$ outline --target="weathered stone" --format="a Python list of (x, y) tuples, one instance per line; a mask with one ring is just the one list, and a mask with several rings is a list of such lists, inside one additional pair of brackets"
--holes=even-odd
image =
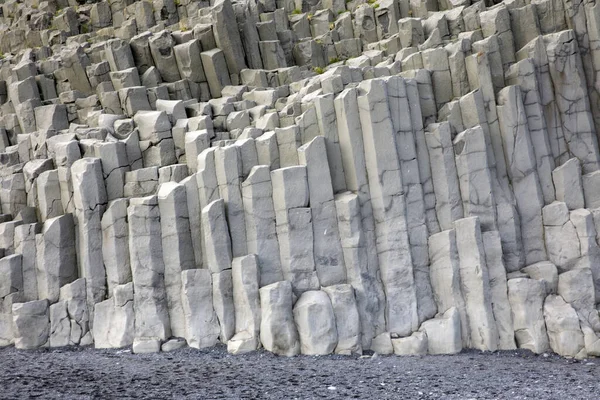
[(242, 198), (240, 176), (241, 166), (241, 162), (237, 147), (233, 146), (218, 147), (215, 153), (215, 159), (216, 175), (220, 194), (225, 202), (226, 206), (227, 223), (230, 228), (229, 232), (231, 239), (232, 253), (233, 257), (238, 257), (247, 254), (247, 250), (243, 203)]
[(14, 329), (14, 340), (15, 348), (20, 349), (33, 349), (47, 346), (50, 334), (49, 302), (45, 299), (23, 303), (17, 303), (12, 305), (12, 309)]
[(358, 97), (358, 105), (365, 149), (365, 162), (368, 174), (375, 227), (381, 277), (386, 293), (386, 319), (388, 331), (405, 336), (418, 328), (417, 304), (405, 211), (406, 204), (403, 190), (399, 159), (395, 148), (388, 145), (394, 142), (392, 121), (387, 103), (387, 92), (385, 82), (381, 80), (372, 80), (361, 83), (361, 93)]
[(129, 239), (127, 213), (128, 199), (118, 199), (109, 203), (101, 221), (102, 235), (102, 246), (103, 260), (106, 271), (108, 293), (112, 293), (116, 286), (131, 282), (132, 277), (131, 272), (129, 252)]
[(281, 281), (260, 288), (261, 314), (260, 337), (262, 345), (265, 349), (278, 355), (282, 355), (290, 357), (300, 353), (300, 342), (294, 319), (292, 308), (292, 287), (289, 281)]
[(335, 318), (333, 308), (330, 300), (326, 293), (322, 291), (305, 291), (299, 298), (295, 304), (293, 311), (295, 323), (299, 333), (301, 353), (309, 355), (322, 355), (332, 353), (336, 346), (338, 337)]
[(498, 348), (498, 331), (492, 308), (492, 300), (488, 267), (486, 262), (484, 245), (478, 217), (463, 218), (455, 222), (457, 248), (460, 261), (461, 288), (465, 301), (465, 305), (469, 322), (470, 336), (470, 346), (481, 350), (494, 351)]
[(492, 186), (492, 180), (487, 160), (486, 149), (486, 143), (483, 131), (481, 127), (477, 127), (472, 129), (468, 129), (458, 135), (454, 140), (454, 147), (455, 157), (460, 189), (463, 203), (464, 216), (476, 216), (480, 219), (483, 230), (491, 230), (495, 229), (496, 223), (496, 216), (495, 201)]
[(102, 167), (100, 159), (94, 158), (84, 158), (73, 163), (71, 170), (74, 191), (73, 196), (75, 208), (75, 219), (77, 227), (79, 276), (87, 279), (88, 303), (91, 309), (93, 304), (104, 300), (106, 293), (106, 271), (103, 261), (101, 219), (108, 201), (102, 173)]
[(135, 316), (134, 309), (134, 302), (133, 283), (114, 286), (112, 298), (96, 304), (94, 310), (94, 344), (96, 348), (119, 348), (131, 345), (134, 339), (134, 320)]
[(36, 235), (37, 273), (38, 295), (38, 299), (46, 299), (52, 303), (58, 301), (60, 287), (75, 280), (77, 276), (77, 256), (75, 244), (75, 231), (74, 222), (72, 214), (65, 214), (45, 221), (43, 229), (41, 233)]
[(502, 247), (499, 232), (495, 231), (489, 231), (482, 234), (486, 263), (488, 270), (489, 277), (490, 295), (494, 317), (498, 330), (499, 337), (498, 348), (502, 350), (510, 350), (516, 348), (514, 337), (513, 324), (509, 301), (507, 295), (507, 281), (506, 272), (502, 258)]
[(275, 213), (272, 196), (273, 192), (269, 168), (270, 167), (263, 165), (253, 167), (248, 177), (242, 184), (242, 192), (245, 215), (245, 220), (247, 247), (249, 253), (256, 254), (258, 261), (260, 287), (283, 280), (283, 276), (275, 220)]
[(451, 135), (450, 125), (447, 123), (428, 125), (425, 136), (429, 153), (429, 157), (433, 182), (433, 186), (436, 200), (436, 215), (442, 230), (451, 229), (454, 221), (463, 217), (463, 207)]
[(462, 349), (460, 316), (456, 308), (450, 308), (443, 314), (435, 318), (424, 322), (421, 326), (420, 330), (426, 333), (427, 337), (428, 353), (433, 355), (438, 354), (454, 354), (459, 353)]
[(133, 342), (132, 347), (132, 353), (137, 354), (156, 353), (160, 351), (161, 347), (161, 339), (157, 337), (136, 337)]
[(410, 336), (403, 338), (392, 339), (392, 343), (394, 350), (394, 354), (403, 356), (410, 355), (423, 355), (427, 354), (428, 348), (428, 342), (426, 333), (421, 331), (417, 331)]
[(181, 298), (181, 272), (185, 270), (195, 268), (196, 264), (192, 244), (186, 190), (185, 186), (172, 182), (168, 182), (161, 185), (158, 192), (158, 201), (160, 216), (164, 266), (165, 267), (164, 278), (172, 335), (182, 337), (185, 333), (183, 308)]
[(231, 338), (230, 342), (236, 342), (238, 349), (236, 353), (255, 350), (259, 347), (260, 313), (259, 282), (259, 273), (256, 256), (253, 254), (247, 256), (233, 259), (232, 265), (233, 297), (235, 312), (235, 330), (236, 334)]
[(452, 308), (456, 310), (460, 317), (462, 337), (462, 342), (465, 347), (469, 346), (470, 340), (469, 320), (466, 307), (461, 288), (460, 269), (460, 264), (456, 240), (456, 231), (452, 229), (440, 232), (429, 237), (429, 248), (431, 264), (430, 269), (431, 284), (438, 311), (441, 314)]
[(346, 282), (346, 273), (338, 229), (337, 218), (331, 181), (329, 177), (325, 138), (320, 136), (298, 149), (300, 164), (305, 165), (307, 174), (309, 195), (312, 217), (315, 266), (320, 283), (323, 287)]
[(354, 291), (351, 285), (345, 284), (341, 285), (337, 285), (321, 288), (329, 297), (332, 305), (335, 318), (338, 339), (335, 353), (347, 355), (362, 354), (360, 317), (357, 306)]
[[(372, 338), (385, 331), (385, 317), (384, 292), (382, 284), (377, 275), (377, 264), (369, 264), (369, 250), (367, 246), (368, 233), (363, 230), (363, 219), (359, 202), (359, 195), (348, 192), (335, 196), (337, 214), (341, 243), (343, 249), (348, 281), (353, 286), (358, 311), (360, 318), (360, 329), (363, 349), (369, 348)], [(342, 343), (342, 337), (347, 330), (338, 331), (340, 339), (338, 346)], [(329, 293), (336, 311), (336, 305), (330, 292)]]
[(581, 162), (576, 158), (572, 158), (562, 165), (553, 170), (552, 175), (553, 180), (556, 191), (556, 200), (565, 203), (570, 211), (584, 207), (584, 197), (581, 173)]
[(169, 337), (171, 333), (164, 278), (165, 270), (161, 233), (160, 214), (158, 204), (158, 200), (156, 196), (131, 199), (127, 211), (129, 235), (129, 249), (134, 291), (135, 317), (135, 337), (157, 337), (164, 340)]
[(543, 304), (545, 297), (545, 288), (544, 283), (537, 280), (522, 278), (508, 279), (508, 297), (512, 311), (513, 321), (513, 325), (515, 333), (515, 337), (518, 347), (527, 349), (537, 354), (540, 354), (548, 350), (549, 346), (548, 337), (543, 315)]
[(227, 269), (212, 274), (213, 301), (213, 305), (220, 324), (220, 334), (219, 338), (222, 343), (226, 343), (235, 335), (235, 317), (233, 291), (232, 269)]
[(576, 312), (561, 296), (551, 295), (545, 299), (544, 306), (544, 317), (548, 335), (550, 348), (556, 353), (564, 356), (575, 357), (584, 346), (584, 337), (579, 324), (579, 319)]
[(182, 303), (185, 325), (185, 336), (188, 346), (200, 349), (213, 346), (217, 343), (220, 331), (218, 319), (213, 307), (213, 298), (210, 272), (205, 269), (191, 269), (182, 271), (181, 278), (182, 292), (181, 290)]
[(573, 262), (581, 256), (581, 251), (577, 234), (575, 227), (569, 218), (569, 212), (565, 202), (554, 202), (542, 209), (543, 217), (545, 241), (549, 260), (558, 267), (560, 271), (570, 269)]
[(315, 268), (313, 253), (313, 234), (311, 209), (306, 207), (309, 201), (306, 166), (298, 166), (278, 169), (270, 172), (273, 190), (273, 201), (276, 219), (276, 228), (280, 249), (280, 257), (283, 275), (284, 279), (291, 281), (296, 296), (307, 290), (316, 290), (320, 286)]
[(202, 209), (202, 225), (205, 245), (203, 254), (206, 254), (207, 267), (211, 272), (216, 273), (231, 268), (232, 255), (231, 250), (231, 243), (226, 218), (224, 201), (220, 199), (212, 202)]

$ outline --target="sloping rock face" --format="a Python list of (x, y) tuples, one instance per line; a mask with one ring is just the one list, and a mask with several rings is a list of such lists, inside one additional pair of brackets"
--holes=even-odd
[(133, 346), (136, 353), (168, 350), (184, 344), (201, 349), (223, 342), (234, 355), (263, 348), (278, 354), (360, 354), (365, 350), (403, 355), (456, 353), (467, 347), (488, 351), (523, 348), (575, 357), (598, 356), (600, 339), (600, 148), (600, 7), (595, 2), (462, 0), (276, 1), (129, 0), (101, 2), (9, 0), (1, 4), (0, 21), (0, 345), (22, 348), (92, 344), (99, 348)]

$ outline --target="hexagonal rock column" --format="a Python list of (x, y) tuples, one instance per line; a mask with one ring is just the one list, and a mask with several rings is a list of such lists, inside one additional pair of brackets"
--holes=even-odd
[(132, 281), (129, 250), (129, 235), (127, 215), (128, 199), (118, 199), (110, 202), (101, 220), (102, 234), (102, 250), (107, 279), (107, 288), (109, 296), (117, 285), (125, 284)]
[[(361, 343), (363, 349), (369, 349), (373, 338), (384, 332), (386, 328), (385, 317), (385, 296), (382, 284), (376, 273), (371, 270), (368, 264), (368, 248), (366, 236), (363, 227), (358, 195), (346, 192), (335, 196), (339, 232), (344, 256), (348, 282), (352, 285), (356, 303), (357, 311), (359, 315)], [(338, 348), (343, 349), (348, 344), (341, 338), (350, 332), (346, 328), (343, 332), (339, 332), (339, 338)], [(335, 301), (331, 299), (335, 310)], [(332, 297), (331, 293), (327, 293)]]
[(131, 198), (127, 213), (129, 224), (129, 246), (130, 260), (134, 289), (135, 337), (157, 337), (164, 340), (171, 336), (171, 332), (164, 279), (165, 268), (163, 254), (160, 219), (157, 196), (151, 196), (143, 198)]
[(56, 302), (59, 298), (60, 288), (64, 285), (71, 282), (77, 278), (77, 254), (75, 244), (75, 228), (72, 214), (65, 214), (65, 215), (47, 220), (45, 222), (41, 233), (36, 235), (37, 278), (38, 294), (39, 299), (47, 299), (52, 303)]
[(469, 323), (470, 337), (470, 347), (486, 351), (495, 351), (498, 347), (498, 331), (492, 309), (488, 267), (486, 263), (485, 254), (478, 217), (460, 219), (454, 223), (456, 231), (457, 247), (460, 263), (461, 288), (464, 298)]
[(213, 306), (211, 275), (209, 270), (203, 269), (193, 269), (183, 271), (181, 275), (182, 289), (181, 293), (185, 326), (185, 336), (188, 346), (200, 349), (213, 346), (217, 343), (220, 331), (219, 322)]
[(361, 83), (358, 99), (359, 114), (362, 125), (366, 164), (369, 182), (377, 240), (377, 248), (380, 272), (386, 295), (386, 315), (387, 331), (407, 336), (418, 328), (417, 303), (406, 217), (406, 205), (399, 160), (395, 146), (390, 146), (390, 143), (395, 143), (394, 132), (387, 99), (387, 91), (384, 81), (375, 79)]
[(75, 222), (77, 226), (79, 273), (80, 277), (87, 278), (88, 304), (91, 309), (95, 303), (105, 300), (106, 294), (106, 272), (103, 261), (101, 219), (108, 202), (106, 190), (102, 173), (102, 167), (100, 159), (94, 158), (86, 158), (75, 161), (71, 168), (73, 183), (75, 211)]
[(325, 137), (318, 136), (298, 149), (299, 163), (306, 166), (309, 195), (309, 200), (312, 216), (314, 252), (315, 266), (321, 285), (328, 286), (346, 282), (346, 273), (342, 249), (338, 230), (337, 217), (327, 155)]
[(183, 185), (173, 182), (166, 182), (161, 185), (158, 191), (158, 202), (159, 206), (163, 253), (163, 257), (165, 269), (164, 279), (172, 336), (183, 337), (185, 333), (184, 318), (181, 296), (181, 272), (188, 269), (192, 269), (196, 266), (193, 250), (188, 211), (186, 189)]
[(320, 286), (315, 267), (313, 252), (314, 246), (311, 209), (307, 207), (309, 202), (309, 194), (306, 167), (302, 166), (295, 166), (278, 169), (271, 172), (271, 178), (273, 189), (273, 200), (276, 218), (276, 227), (280, 248), (280, 257), (284, 279), (291, 282), (294, 293), (298, 295), (307, 290), (315, 290)]
[(252, 254), (250, 255), (233, 259), (232, 266), (233, 294), (235, 313), (235, 335), (228, 341), (228, 350), (230, 353), (237, 354), (255, 350), (259, 347), (259, 335), (261, 315), (259, 292), (259, 274), (256, 255)]
[(272, 196), (273, 192), (269, 167), (264, 165), (260, 165), (252, 168), (248, 177), (242, 184), (242, 191), (245, 214), (247, 249), (250, 253), (255, 254), (258, 260), (259, 274), (260, 287), (283, 280), (283, 275), (279, 250), (279, 243), (276, 230), (275, 215)]

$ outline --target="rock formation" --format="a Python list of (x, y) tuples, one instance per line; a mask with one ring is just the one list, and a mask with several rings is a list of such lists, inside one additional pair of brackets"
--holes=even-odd
[(348, 0), (344, 1), (270, 0), (117, 0), (108, 2), (69, 0), (5, 0), (0, 7), (0, 345), (26, 349), (91, 344), (99, 348), (132, 347), (135, 353), (166, 351), (185, 345), (201, 349), (223, 342), (234, 355), (262, 348), (280, 355), (360, 354), (365, 350), (403, 355), (452, 354), (468, 347), (488, 351), (522, 348), (580, 358), (600, 355), (600, 152), (598, 142), (600, 130), (600, 8), (595, 1), (526, 0)]

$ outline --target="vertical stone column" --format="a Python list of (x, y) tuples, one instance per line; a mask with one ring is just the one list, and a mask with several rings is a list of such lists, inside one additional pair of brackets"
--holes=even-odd
[(225, 201), (227, 216), (227, 220), (230, 230), (233, 257), (239, 257), (247, 254), (247, 250), (245, 226), (243, 205), (240, 182), (241, 162), (239, 158), (238, 148), (235, 146), (218, 147), (215, 153), (215, 160), (216, 174), (220, 195)]
[[(498, 183), (503, 195), (509, 200), (512, 198), (507, 175), (507, 169), (500, 132), (496, 107), (495, 94), (488, 56), (484, 53), (477, 53), (466, 58), (466, 63), (470, 86), (474, 90), (479, 88), (483, 102), (489, 131), (489, 141), (486, 145), (491, 146), (491, 150), (494, 154), (493, 161), (489, 163), (490, 168), (495, 170)], [(497, 197), (501, 195), (495, 188)], [(461, 110), (464, 114), (466, 110), (461, 107)], [(472, 127), (467, 125), (463, 118), (466, 127)], [(492, 161), (491, 157), (488, 161)]]
[(259, 271), (259, 281), (260, 287), (283, 280), (283, 275), (279, 250), (279, 244), (277, 236), (275, 217), (275, 212), (273, 204), (273, 191), (269, 167), (265, 165), (260, 165), (252, 168), (248, 177), (242, 184), (242, 194), (245, 213), (246, 234), (248, 253), (256, 254)]
[[(358, 90), (354, 88), (349, 88), (341, 92), (334, 101), (338, 128), (338, 132), (347, 188), (357, 194), (357, 198), (360, 209), (357, 215), (360, 220), (361, 229), (364, 233), (364, 238), (366, 250), (366, 272), (373, 281), (380, 281), (378, 277), (379, 271), (379, 263), (376, 246), (375, 224), (371, 202), (371, 198), (365, 160), (365, 154), (362, 133), (362, 128), (358, 108), (357, 96)], [(381, 282), (379, 282), (379, 290), (376, 296), (383, 296)], [(364, 348), (369, 347), (363, 344)], [(384, 308), (379, 311), (384, 312)]]
[(344, 176), (344, 170), (341, 153), (335, 108), (333, 94), (328, 94), (316, 97), (313, 102), (315, 108), (320, 134), (325, 137), (325, 143), (333, 192), (336, 193), (346, 190), (346, 184)]
[(469, 321), (470, 341), (470, 347), (485, 351), (495, 351), (498, 347), (499, 336), (492, 308), (488, 268), (486, 263), (485, 254), (479, 220), (476, 216), (462, 219), (455, 222), (458, 255), (460, 260), (461, 289), (465, 300), (465, 304)]
[(454, 140), (454, 149), (456, 166), (463, 205), (464, 216), (478, 216), (484, 230), (494, 230), (496, 227), (496, 211), (491, 178), (487, 160), (486, 147), (483, 131), (481, 127), (475, 127), (458, 134)]
[(233, 298), (233, 287), (231, 271), (232, 253), (230, 236), (226, 218), (225, 204), (223, 198), (212, 202), (202, 210), (202, 219), (204, 240), (205, 244), (206, 264), (212, 275), (213, 305), (220, 324), (220, 341), (226, 343), (235, 334), (235, 320)]
[(271, 172), (271, 178), (273, 189), (273, 202), (275, 211), (277, 236), (279, 241), (281, 265), (284, 279), (291, 282), (294, 293), (298, 295), (307, 290), (315, 290), (319, 288), (319, 281), (315, 268), (314, 255), (314, 246), (312, 216), (311, 210), (308, 206), (309, 202), (309, 193), (306, 166), (297, 166), (278, 169)]
[(532, 148), (535, 158), (536, 167), (545, 205), (549, 204), (555, 200), (554, 186), (552, 182), (552, 171), (555, 167), (555, 162), (550, 143), (544, 112), (538, 87), (538, 83), (535, 66), (532, 59), (525, 59), (514, 64), (508, 69), (506, 82), (510, 85), (519, 85), (522, 95), (524, 109), (527, 120), (527, 127), (529, 130)]
[(96, 143), (94, 146), (95, 156), (101, 159), (102, 163), (103, 178), (105, 182), (108, 201), (123, 197), (125, 181), (125, 173), (131, 170), (127, 156), (127, 147), (125, 143), (120, 141), (108, 142)]
[(498, 349), (503, 350), (511, 350), (516, 348), (514, 336), (513, 321), (507, 294), (507, 283), (506, 270), (504, 266), (500, 236), (498, 231), (490, 231), (482, 233), (482, 237), (485, 254), (485, 258), (489, 276), (489, 285), (490, 295), (493, 313), (499, 336)]
[(196, 267), (190, 228), (186, 189), (183, 185), (173, 182), (166, 182), (161, 185), (158, 191), (158, 202), (159, 206), (162, 241), (164, 263), (165, 269), (164, 280), (172, 335), (180, 337), (185, 336), (185, 328), (183, 310), (181, 299), (181, 272), (188, 269), (192, 269)]
[(375, 223), (376, 241), (381, 277), (386, 293), (386, 322), (388, 331), (404, 336), (409, 335), (418, 328), (417, 300), (416, 295), (406, 216), (406, 205), (399, 159), (395, 146), (389, 146), (395, 142), (395, 133), (389, 109), (386, 86), (383, 80), (375, 79), (361, 83), (358, 105), (363, 134), (365, 153), (365, 162), (367, 170)]
[(390, 114), (396, 137), (396, 147), (399, 159), (402, 176), (403, 189), (406, 200), (406, 209), (407, 223), (411, 253), (414, 270), (415, 287), (418, 306), (419, 322), (433, 317), (436, 313), (436, 307), (432, 295), (429, 274), (429, 259), (427, 247), (428, 230), (426, 224), (426, 216), (423, 192), (420, 177), (415, 138), (405, 82), (401, 77), (393, 76), (386, 79)]
[(326, 146), (326, 138), (318, 135), (315, 139), (299, 148), (298, 153), (300, 164), (305, 166), (307, 174), (310, 206), (312, 214), (314, 257), (317, 274), (321, 285), (328, 286), (346, 282), (346, 272), (341, 244), (339, 235), (334, 197)]
[(440, 231), (435, 209), (436, 203), (436, 196), (434, 191), (431, 168), (430, 166), (428, 150), (423, 124), (423, 119), (419, 99), (418, 86), (416, 80), (412, 79), (405, 80), (408, 103), (410, 110), (412, 130), (414, 134), (416, 147), (416, 156), (423, 196), (427, 229), (430, 235)]
[(460, 321), (463, 347), (467, 347), (470, 342), (470, 338), (469, 319), (465, 302), (461, 288), (460, 268), (460, 264), (456, 240), (456, 232), (453, 228), (433, 235), (429, 239), (429, 248), (431, 263), (430, 271), (431, 283), (439, 314), (443, 314), (454, 307), (460, 316)]
[(37, 190), (37, 204), (41, 223), (47, 219), (63, 215), (63, 211), (61, 199), (61, 192), (57, 170), (49, 170), (41, 173), (36, 180)]
[(36, 269), (38, 293), (38, 299), (47, 299), (50, 303), (58, 302), (60, 287), (75, 280), (78, 274), (77, 267), (77, 255), (75, 241), (75, 226), (72, 214), (65, 214), (45, 221), (42, 232), (36, 235)]
[(134, 290), (135, 331), (135, 337), (157, 337), (164, 340), (171, 336), (171, 333), (164, 278), (165, 270), (161, 232), (160, 214), (157, 196), (131, 199), (127, 210), (129, 233), (129, 248)]
[(106, 296), (106, 272), (103, 261), (102, 246), (102, 234), (101, 219), (108, 202), (106, 190), (102, 174), (102, 167), (100, 159), (94, 158), (86, 158), (75, 161), (71, 168), (74, 192), (75, 218), (77, 229), (79, 270), (79, 276), (87, 279), (88, 307), (93, 310), (93, 304), (104, 300)]
[(199, 199), (199, 194), (197, 180), (197, 174), (193, 174), (179, 182), (185, 187), (190, 229), (193, 250), (196, 268), (202, 268), (203, 263), (202, 252), (202, 240), (201, 217), (201, 209)]
[(255, 350), (260, 346), (259, 337), (261, 314), (259, 292), (259, 274), (256, 255), (252, 254), (250, 255), (234, 259), (232, 263), (233, 295), (235, 314), (235, 334), (228, 343), (228, 351), (237, 354)]
[(385, 331), (386, 327), (385, 314), (385, 296), (382, 284), (377, 275), (369, 271), (367, 240), (365, 231), (362, 224), (361, 209), (358, 195), (346, 192), (335, 196), (338, 225), (347, 274), (347, 280), (353, 286), (358, 311), (360, 318), (360, 327), (363, 349), (370, 348), (372, 339)]
[(213, 346), (217, 343), (220, 330), (218, 319), (213, 307), (211, 276), (210, 271), (206, 269), (193, 269), (182, 271), (181, 279), (182, 283), (182, 302), (185, 325), (185, 336), (188, 346), (199, 349)]
[(539, 182), (534, 154), (527, 124), (527, 120), (519, 86), (508, 86), (498, 93), (498, 107), (500, 126), (508, 168), (508, 173), (511, 181), (520, 218), (521, 237), (525, 261), (527, 265), (542, 261), (547, 259), (543, 237), (543, 228), (541, 211), (544, 204), (543, 194)]
[(556, 98), (556, 103), (560, 111), (564, 136), (570, 152), (581, 161), (583, 170), (586, 174), (599, 169), (600, 165), (600, 155), (597, 135), (591, 111), (581, 57), (574, 32), (570, 30), (543, 36), (548, 58), (549, 70), (554, 87), (554, 92), (558, 94)]
[(102, 234), (102, 247), (103, 259), (106, 271), (108, 295), (110, 296), (116, 286), (131, 282), (132, 276), (130, 263), (129, 244), (129, 232), (127, 215), (128, 199), (118, 199), (110, 202), (101, 220)]
[(15, 254), (22, 254), (23, 297), (24, 301), (32, 301), (38, 299), (38, 290), (36, 266), (37, 253), (36, 246), (36, 234), (42, 232), (43, 224), (36, 223), (25, 224), (15, 227), (14, 238)]
[(543, 314), (543, 305), (546, 295), (544, 282), (539, 280), (522, 278), (508, 279), (508, 297), (513, 318), (513, 324), (515, 333), (515, 337), (518, 347), (530, 350), (538, 355), (550, 349)]
[(435, 207), (440, 229), (445, 230), (452, 229), (454, 221), (464, 217), (464, 214), (457, 170), (451, 132), (449, 123), (446, 122), (437, 124), (430, 124), (427, 128), (425, 136), (429, 153), (429, 157), (434, 190), (436, 202)]
[(549, 62), (543, 37), (539, 36), (521, 49), (517, 54), (518, 59), (530, 58), (535, 67), (535, 72), (538, 83), (539, 96), (542, 107), (549, 140), (552, 152), (556, 165), (560, 165), (571, 157), (565, 138), (559, 109), (556, 100), (551, 75), (549, 71)]
[[(202, 215), (202, 210), (209, 204), (219, 198), (219, 193), (216, 172), (214, 154), (217, 148), (210, 148), (203, 151), (198, 157), (198, 171), (195, 175), (198, 189), (198, 198), (200, 210), (200, 215)], [(201, 240), (202, 252), (202, 265), (206, 268), (207, 259), (204, 239)], [(200, 221), (201, 232), (200, 230), (201, 239), (204, 238), (203, 224), (204, 224), (202, 217), (201, 216)]]

